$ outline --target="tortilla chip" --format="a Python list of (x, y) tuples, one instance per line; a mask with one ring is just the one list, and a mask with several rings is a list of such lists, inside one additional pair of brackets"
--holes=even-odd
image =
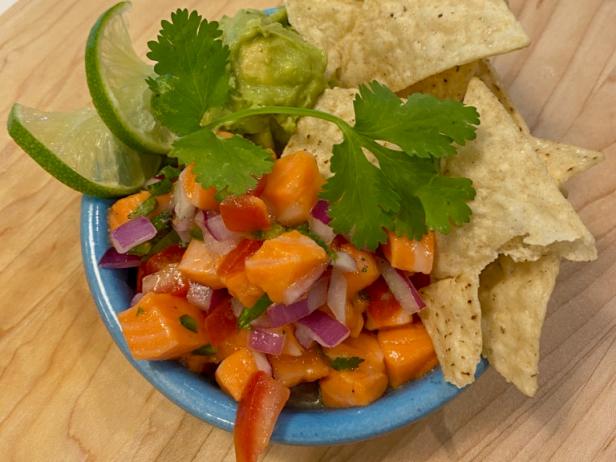
[(350, 34), (362, 9), (363, 3), (357, 0), (286, 0), (285, 4), (287, 9), (289, 20), (293, 26), (307, 41), (321, 49), (328, 52), (328, 64), (326, 72), (329, 78), (341, 64), (341, 58), (337, 45), (345, 35)]
[(414, 93), (427, 93), (441, 99), (449, 99), (459, 101), (463, 100), (467, 90), (468, 85), (473, 76), (477, 74), (479, 67), (479, 61), (474, 62), (459, 66), (456, 66), (440, 73), (426, 78), (405, 89), (398, 92), (398, 96), (405, 98)]
[[(376, 79), (397, 92), (423, 79), (458, 65), (470, 63), (484, 57), (505, 53), (528, 45), (529, 39), (503, 0), (442, 0), (437, 2), (421, 0), (365, 0), (359, 9), (351, 5), (349, 19), (325, 12), (322, 7), (323, 1), (302, 0), (304, 7), (298, 8), (299, 1), (287, 0), (289, 21), (307, 41), (324, 48), (335, 71), (334, 76), (342, 87), (355, 87)], [(329, 0), (329, 8), (349, 8), (350, 1)], [(352, 31), (346, 32), (352, 23)]]
[(513, 104), (491, 63), (486, 58), (478, 62), (477, 75), (498, 99), (510, 115), (520, 130), (530, 135), (530, 130), (523, 117)]
[(477, 193), (476, 198), (469, 204), (474, 213), (471, 222), (455, 229), (447, 236), (438, 235), (438, 251), (434, 274), (438, 278), (452, 277), (467, 272), (479, 272), (497, 258), (499, 249), (515, 237), (521, 237), (524, 245), (549, 247), (549, 251), (574, 261), (592, 260), (597, 257), (593, 237), (585, 227), (571, 205), (561, 194), (556, 183), (549, 175), (541, 159), (536, 155), (526, 134), (521, 133), (505, 109), (487, 87), (478, 79), (473, 79), (470, 84), (464, 103), (477, 107), (482, 121), (477, 131), (477, 138), (460, 149), (458, 154), (445, 162), (444, 172), (449, 175), (471, 178)]
[(512, 382), (522, 393), (532, 397), (536, 392), (538, 384), (539, 340), (548, 304), (559, 270), (559, 257), (551, 255), (542, 258), (536, 262), (516, 263), (506, 257), (501, 257), (485, 269), (481, 276), (479, 291), (482, 315), (483, 353), (490, 363), (508, 382)]
[(478, 276), (461, 275), (455, 278), (449, 278), (434, 283), (422, 290), (422, 294), (427, 307), (419, 313), (422, 321), (432, 341), (445, 378), (449, 382), (459, 387), (467, 385), (474, 381), (476, 367), (479, 362), (482, 348), (481, 323), (481, 311), (478, 298)]
[[(304, 117), (299, 120), (296, 131), (292, 136), (284, 149), (283, 156), (301, 150), (312, 153), (316, 158), (321, 174), (327, 178), (332, 176), (330, 165), (333, 146), (343, 141), (342, 132), (333, 124), (316, 118)], [(326, 90), (315, 105), (315, 109), (336, 115), (350, 124), (354, 124), (354, 110), (353, 101), (358, 90), (352, 89), (335, 88)], [(369, 160), (375, 162), (373, 154), (368, 154)]]
[(533, 142), (535, 151), (544, 161), (551, 176), (561, 185), (575, 175), (582, 172), (599, 163), (604, 159), (604, 154), (600, 152), (538, 138), (533, 138)]

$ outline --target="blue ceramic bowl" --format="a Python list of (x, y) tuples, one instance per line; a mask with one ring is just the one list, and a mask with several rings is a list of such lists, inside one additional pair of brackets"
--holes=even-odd
[[(107, 234), (107, 210), (112, 201), (83, 196), (81, 208), (81, 242), (83, 259), (88, 282), (100, 314), (113, 338), (128, 360), (148, 381), (169, 399), (193, 415), (225, 430), (232, 430), (236, 412), (236, 403), (216, 386), (189, 371), (175, 361), (152, 362), (135, 360), (131, 357), (116, 315), (127, 308), (134, 293), (127, 280), (127, 271), (102, 269), (98, 265), (98, 261), (109, 246)], [(279, 419), (272, 437), (274, 441), (290, 444), (313, 445), (345, 443), (370, 438), (393, 430), (415, 421), (437, 409), (459, 393), (459, 389), (445, 382), (439, 368), (425, 377), (392, 391), (374, 403), (366, 407), (336, 410), (328, 409), (285, 409)], [(477, 368), (477, 377), (484, 371), (486, 365), (484, 361)]]

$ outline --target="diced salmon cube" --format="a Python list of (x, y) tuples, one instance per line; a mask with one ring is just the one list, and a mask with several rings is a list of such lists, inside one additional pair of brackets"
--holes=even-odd
[(182, 173), (182, 184), (184, 192), (189, 202), (196, 207), (203, 210), (218, 210), (218, 204), (216, 200), (216, 190), (214, 187), (204, 188), (198, 182), (196, 176), (193, 171), (193, 164), (189, 164)]
[(257, 365), (253, 354), (250, 350), (243, 348), (230, 355), (221, 362), (215, 372), (215, 379), (221, 389), (238, 401), (240, 400), (245, 388), (253, 374), (258, 371)]
[(108, 217), (108, 225), (111, 232), (120, 226), (126, 223), (130, 220), (129, 215), (135, 211), (138, 207), (150, 197), (150, 193), (147, 191), (140, 191), (140, 192), (127, 196), (118, 200), (109, 208)]
[(324, 181), (319, 172), (315, 157), (307, 152), (299, 151), (276, 160), (272, 171), (267, 177), (265, 188), (261, 196), (269, 205), (278, 221), (284, 225), (289, 226), (298, 225), (308, 220), (311, 211), (318, 199), (319, 192)]
[(297, 231), (293, 230), (282, 234), (275, 238), (266, 240), (258, 251), (246, 260), (245, 265), (247, 277), (250, 281), (265, 291), (271, 300), (277, 303), (289, 304), (296, 300), (292, 298), (294, 288), (298, 284), (305, 284), (307, 280), (315, 281), (326, 268), (328, 260), (325, 250), (311, 239)]
[(217, 269), (222, 257), (218, 254), (212, 251), (204, 242), (197, 239), (193, 239), (188, 246), (178, 267), (179, 271), (181, 272), (189, 279), (215, 289), (220, 289), (225, 287), (218, 275)]
[(331, 370), (328, 365), (323, 359), (317, 351), (311, 349), (306, 351), (300, 356), (295, 356), (283, 355), (270, 357), (270, 361), (272, 368), (274, 378), (289, 388), (304, 382), (312, 382), (327, 376)]
[(344, 273), (347, 283), (347, 294), (348, 298), (352, 298), (360, 291), (372, 284), (380, 275), (376, 260), (373, 254), (356, 248), (351, 243), (345, 243), (340, 246), (340, 250), (350, 255), (355, 260), (357, 268), (355, 272)]
[(203, 325), (203, 314), (198, 308), (190, 304), (183, 298), (167, 294), (151, 293), (145, 294), (134, 306), (118, 315), (118, 319), (130, 350), (134, 358), (145, 360), (163, 360), (177, 358), (198, 348), (209, 343)]
[(403, 309), (392, 293), (384, 280), (381, 278), (365, 290), (369, 301), (368, 307), (366, 313), (366, 328), (369, 330), (375, 330), (387, 327), (393, 327), (406, 324), (412, 322), (412, 315)]
[(323, 402), (326, 406), (338, 408), (344, 407), (363, 406), (369, 404), (382, 396), (387, 387), (388, 379), (385, 371), (384, 358), (378, 342), (373, 334), (361, 333), (357, 338), (349, 338), (334, 348), (323, 350), (332, 362), (337, 358), (349, 358), (356, 357), (364, 360), (353, 370), (331, 370), (328, 376), (320, 380), (320, 389)]
[(397, 269), (412, 272), (420, 272), (426, 274), (430, 274), (432, 270), (435, 251), (435, 237), (434, 232), (430, 231), (419, 241), (412, 240), (406, 237), (401, 237), (397, 236), (392, 232), (388, 232), (388, 243), (382, 246), (383, 253), (392, 266)]
[(268, 229), (271, 223), (269, 211), (265, 202), (260, 198), (253, 195), (245, 194), (237, 196), (230, 196), (224, 199), (220, 205), (220, 213), (225, 225), (230, 231), (237, 232), (251, 232)]
[(409, 381), (420, 377), (434, 368), (438, 363), (432, 342), (422, 323), (414, 323), (408, 325), (379, 331), (377, 335), (379, 343), (384, 354), (389, 380), (392, 387), (397, 387)]

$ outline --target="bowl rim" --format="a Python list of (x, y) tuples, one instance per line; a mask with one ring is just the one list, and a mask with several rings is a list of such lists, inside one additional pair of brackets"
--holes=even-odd
[[(130, 363), (160, 392), (177, 405), (194, 416), (224, 430), (232, 431), (237, 406), (235, 402), (217, 387), (203, 378), (189, 371), (175, 361), (138, 361), (132, 358), (123, 336), (116, 314), (128, 306), (134, 290), (126, 283), (127, 270), (112, 270), (99, 268), (98, 261), (109, 246), (107, 228), (107, 210), (112, 200), (96, 198), (84, 195), (81, 202), (80, 221), (80, 237), (83, 263), (88, 284), (101, 318), (116, 344)], [(397, 389), (389, 391), (377, 401), (365, 407), (341, 409), (284, 409), (274, 429), (271, 441), (296, 445), (326, 445), (346, 443), (368, 439), (390, 432), (416, 421), (436, 410), (464, 390), (446, 382), (439, 367), (421, 379), (409, 383)], [(475, 376), (479, 377), (486, 369), (487, 363), (483, 358), (478, 365)]]

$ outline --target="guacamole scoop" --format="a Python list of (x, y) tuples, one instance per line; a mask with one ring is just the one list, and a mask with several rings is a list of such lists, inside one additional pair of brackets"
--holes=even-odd
[[(224, 42), (230, 48), (234, 90), (232, 106), (234, 110), (271, 105), (301, 107), (312, 107), (327, 85), (325, 76), (326, 58), (322, 51), (304, 41), (299, 34), (289, 28), (286, 18), (286, 11), (283, 9), (270, 16), (266, 15), (260, 10), (241, 10), (234, 17), (224, 17), (221, 21)], [(294, 119), (287, 117), (278, 117), (274, 118), (265, 116), (245, 121), (240, 128), (249, 133), (257, 133), (270, 128), (275, 131), (279, 128), (290, 134), (295, 128)], [(280, 127), (270, 127), (273, 121)]]

